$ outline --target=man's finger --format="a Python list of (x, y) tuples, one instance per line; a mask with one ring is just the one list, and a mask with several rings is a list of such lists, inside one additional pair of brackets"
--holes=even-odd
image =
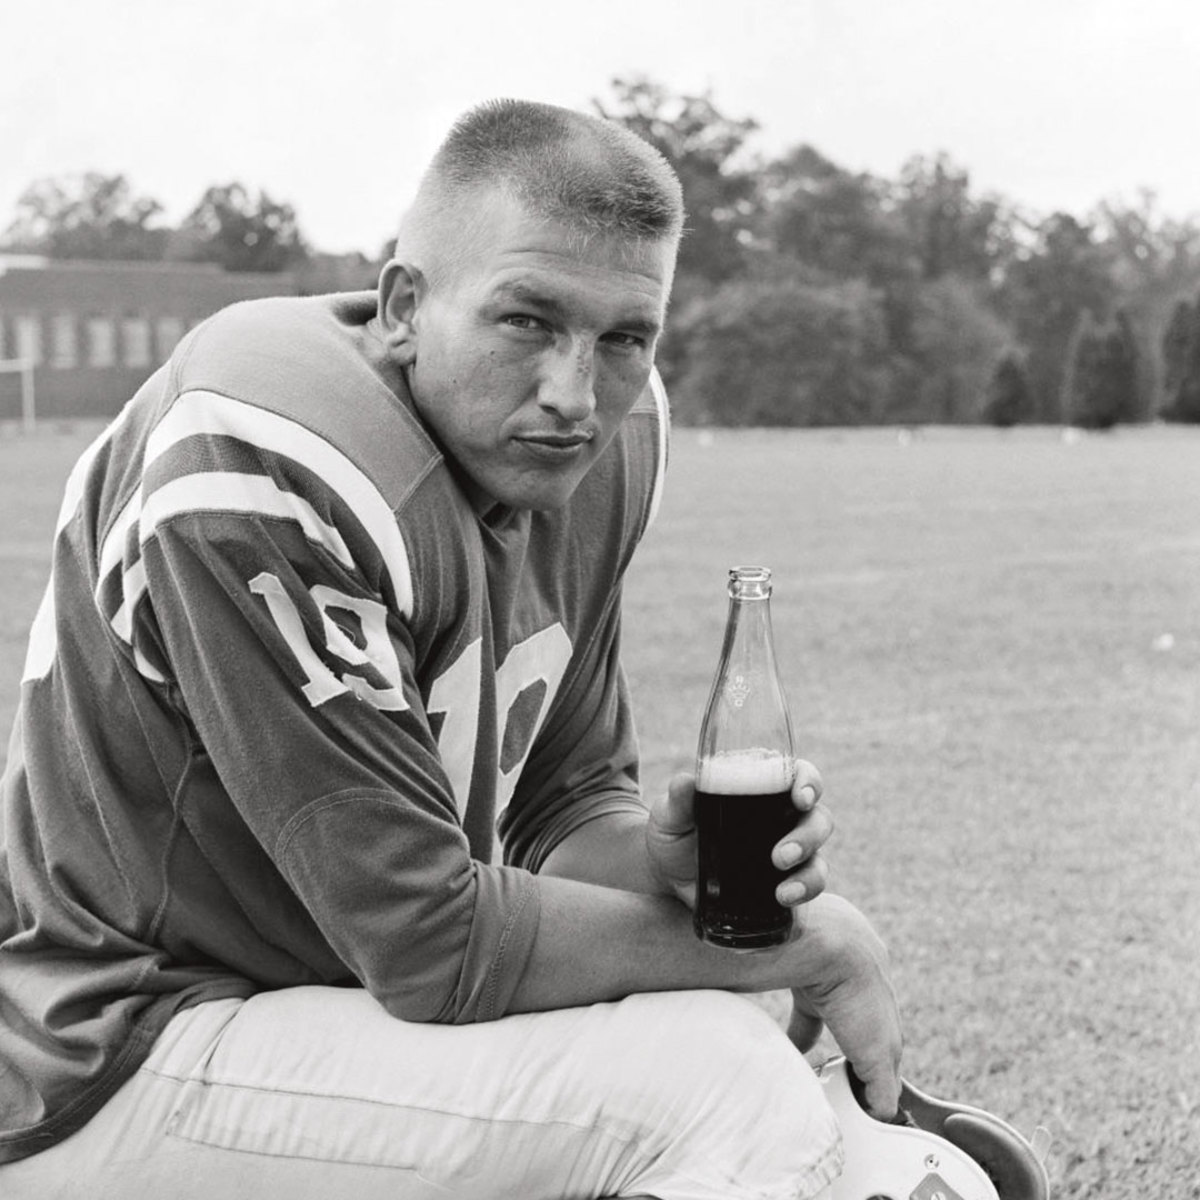
[(795, 764), (796, 772), (791, 791), (793, 803), (799, 811), (806, 812), (812, 809), (819, 800), (823, 792), (823, 784), (820, 773), (814, 765), (806, 760), (798, 759)]
[(772, 862), (778, 870), (787, 870), (797, 866), (818, 852), (832, 834), (834, 826), (833, 819), (825, 808), (819, 807), (806, 814), (803, 820), (787, 835), (778, 842), (772, 851)]
[(792, 907), (809, 902), (825, 890), (828, 880), (828, 865), (819, 851), (777, 886), (775, 894), (778, 903), (786, 907)]

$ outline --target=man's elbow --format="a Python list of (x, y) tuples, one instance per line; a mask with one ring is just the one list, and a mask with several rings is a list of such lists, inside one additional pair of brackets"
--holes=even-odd
[(421, 991), (407, 992), (393, 993), (378, 998), (383, 1007), (392, 1017), (405, 1022), (420, 1024), (454, 1024), (454, 1005), (440, 1000)]
[(443, 979), (427, 977), (419, 980), (393, 981), (385, 988), (369, 988), (387, 1013), (398, 1020), (419, 1024), (448, 1024), (461, 1023), (464, 1019), (456, 985)]

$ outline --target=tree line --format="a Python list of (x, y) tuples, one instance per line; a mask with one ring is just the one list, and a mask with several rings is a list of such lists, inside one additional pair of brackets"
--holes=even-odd
[(15, 215), (0, 237), (0, 253), (42, 255), (59, 259), (213, 263), (230, 272), (290, 272), (303, 293), (371, 287), (386, 254), (369, 257), (361, 253), (331, 255), (315, 249), (302, 231), (294, 205), (237, 181), (209, 186), (177, 227), (162, 223), (163, 205), (155, 198), (138, 193), (126, 176), (93, 172), (43, 179), (31, 184), (18, 199)]
[[(752, 152), (756, 121), (723, 114), (710, 94), (678, 94), (647, 78), (618, 78), (594, 110), (627, 126), (659, 148), (680, 175), (688, 212), (669, 321), (658, 359), (680, 423), (727, 425), (819, 425), (957, 423), (1062, 423), (1094, 428), (1151, 420), (1200, 421), (1200, 222), (1161, 215), (1150, 191), (1131, 202), (1105, 201), (1085, 216), (1032, 214), (1006, 198), (973, 190), (968, 170), (943, 153), (912, 156), (894, 179), (848, 170), (805, 143), (770, 159)], [(91, 174), (69, 180), (42, 180), (27, 189), (4, 236), (4, 248), (74, 258), (168, 259), (217, 262), (228, 270), (293, 270), (305, 291), (370, 284), (390, 245), (375, 255), (324, 256), (307, 243), (292, 206), (236, 182), (209, 188), (177, 229), (161, 225), (162, 205), (136, 194), (127, 179)]]
[(722, 114), (710, 95), (677, 95), (648, 79), (617, 79), (611, 100), (595, 108), (640, 133), (664, 152), (681, 177), (691, 213), (661, 363), (680, 417), (715, 424), (1066, 423), (1095, 428), (1158, 418), (1200, 422), (1200, 223), (1163, 217), (1149, 191), (1130, 204), (1107, 201), (1083, 218), (1064, 212), (1036, 217), (1002, 196), (973, 191), (968, 171), (945, 154), (912, 156), (894, 180), (848, 170), (804, 143), (769, 161), (749, 154), (755, 121)]
[(139, 261), (192, 261), (217, 263), (228, 270), (276, 272), (289, 269), (309, 256), (309, 246), (301, 233), (295, 209), (260, 190), (256, 195), (239, 182), (209, 187), (177, 229), (159, 223), (164, 206), (152, 197), (137, 195), (126, 176), (87, 172), (81, 175), (39, 180), (28, 187), (18, 200), (16, 215), (3, 236), (6, 251), (42, 254), (55, 258)]

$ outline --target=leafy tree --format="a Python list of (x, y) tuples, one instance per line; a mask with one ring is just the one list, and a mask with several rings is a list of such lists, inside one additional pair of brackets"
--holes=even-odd
[(687, 211), (687, 233), (681, 246), (677, 269), (679, 276), (697, 276), (713, 283), (740, 273), (745, 263), (745, 242), (752, 227), (757, 183), (753, 171), (733, 165), (750, 134), (759, 128), (754, 120), (728, 118), (717, 109), (709, 92), (698, 96), (674, 93), (643, 77), (613, 79), (614, 102), (607, 105), (598, 100), (592, 102), (599, 115), (619, 122), (659, 149), (679, 175)]
[(913, 347), (915, 352), (918, 420), (946, 423), (964, 423), (979, 420), (986, 401), (986, 389), (995, 363), (1012, 336), (1006, 326), (987, 306), (982, 287), (956, 275), (946, 275), (921, 285), (914, 300)]
[(1106, 201), (1098, 207), (1093, 221), (1100, 240), (1110, 248), (1114, 280), (1124, 294), (1136, 294), (1146, 291), (1169, 293), (1173, 298), (1185, 287), (1194, 285), (1200, 268), (1200, 224), (1195, 217), (1180, 221), (1162, 216), (1157, 212), (1157, 200), (1153, 191), (1143, 190), (1136, 204)]
[(915, 155), (904, 164), (896, 190), (898, 211), (924, 279), (937, 279), (950, 273), (972, 280), (988, 280), (993, 272), (1004, 267), (1014, 251), (1013, 216), (998, 197), (972, 198), (968, 172), (954, 163), (947, 154), (939, 153), (932, 159)]
[(737, 426), (764, 425), (800, 426), (874, 423), (885, 413), (888, 396), (885, 331), (879, 300), (863, 282), (817, 284), (795, 273), (780, 273), (774, 278), (730, 280), (707, 296), (695, 299), (676, 317), (682, 346), (681, 369), (671, 389), (678, 413), (683, 421)]
[(1177, 304), (1164, 338), (1163, 350), (1164, 366), (1164, 399), (1160, 412), (1165, 420), (1200, 424), (1200, 296), (1194, 305), (1182, 300)]
[(764, 167), (760, 179), (760, 241), (771, 255), (786, 255), (839, 279), (861, 278), (878, 287), (913, 274), (905, 231), (888, 204), (890, 184), (865, 173), (853, 173), (842, 169), (809, 145), (802, 145)]
[(308, 249), (299, 227), (295, 211), (290, 204), (275, 202), (261, 189), (254, 198), (240, 182), (209, 187), (182, 225), (183, 256), (198, 261), (216, 262), (231, 271), (281, 272), (302, 262), (308, 257)]
[(1028, 420), (1032, 412), (1032, 399), (1022, 360), (1016, 352), (1009, 350), (998, 360), (988, 385), (981, 417), (990, 424), (1004, 429)]
[(921, 420), (922, 383), (916, 337), (921, 280), (918, 263), (906, 228), (896, 212), (892, 184), (868, 174), (848, 172), (804, 144), (764, 168), (760, 189), (760, 220), (754, 264), (756, 271), (789, 258), (828, 286), (859, 279), (870, 286), (855, 293), (871, 306), (865, 320), (882, 319), (886, 347), (888, 390), (885, 419)]
[(79, 175), (45, 178), (30, 185), (19, 198), (15, 217), (4, 234), (9, 249), (64, 259), (155, 260), (163, 257), (169, 231), (152, 225), (155, 218), (164, 210), (156, 199), (135, 195), (125, 175), (106, 176), (96, 171)]
[(1102, 327), (1085, 311), (1073, 342), (1070, 366), (1064, 383), (1063, 414), (1065, 422), (1084, 428), (1108, 430), (1120, 421), (1127, 419), (1135, 404), (1137, 384), (1137, 356), (1135, 340), (1126, 314), (1118, 312), (1114, 320)]

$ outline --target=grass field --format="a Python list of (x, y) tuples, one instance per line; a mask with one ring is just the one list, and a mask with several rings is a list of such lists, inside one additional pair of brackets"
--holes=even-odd
[[(1052, 430), (929, 430), (903, 445), (893, 431), (677, 433), (669, 492), (626, 588), (626, 661), (638, 705), (647, 787), (662, 788), (672, 771), (689, 765), (724, 622), (724, 569), (737, 562), (765, 562), (776, 571), (775, 635), (803, 753), (821, 766), (839, 829), (830, 847), (834, 886), (868, 911), (890, 946), (907, 1029), (906, 1075), (924, 1090), (991, 1108), (1029, 1134), (1040, 1122), (1054, 1135), (1050, 1167), (1056, 1198), (1186, 1200), (1200, 1196), (1200, 430), (1137, 429), (1065, 442)], [(10, 723), (25, 634), (48, 568), (47, 543), (64, 474), (92, 430), (0, 435), (0, 725)]]

